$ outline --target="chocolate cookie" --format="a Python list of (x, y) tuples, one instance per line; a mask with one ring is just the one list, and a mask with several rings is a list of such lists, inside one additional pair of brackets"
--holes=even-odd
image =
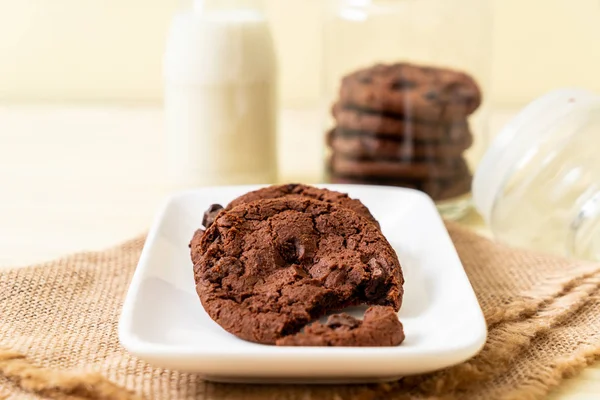
[[(257, 200), (279, 198), (293, 196), (313, 199), (339, 205), (346, 208), (350, 209), (368, 219), (379, 227), (379, 224), (364, 204), (358, 200), (350, 198), (347, 194), (325, 189), (318, 188), (301, 184), (286, 184), (282, 185), (270, 186), (247, 193), (235, 199), (229, 203), (225, 209), (228, 210), (239, 205), (252, 202)], [(213, 205), (205, 214), (203, 225), (208, 228), (218, 213), (218, 205)]]
[(464, 175), (468, 169), (466, 162), (461, 157), (454, 160), (442, 160), (442, 162), (436, 163), (430, 160), (393, 161), (387, 160), (357, 159), (349, 158), (334, 154), (330, 160), (330, 170), (333, 175), (364, 178), (369, 177), (387, 179), (393, 178), (411, 180), (442, 180)]
[(305, 327), (303, 332), (281, 338), (275, 344), (282, 346), (396, 346), (403, 342), (405, 337), (402, 325), (398, 319), (395, 311), (390, 307), (374, 306), (366, 310), (362, 321), (347, 314), (339, 314), (330, 316), (325, 324), (314, 323)]
[(401, 304), (404, 282), (400, 265), (393, 249), (375, 225), (353, 211), (330, 203), (296, 197), (285, 197), (242, 204), (220, 214), (205, 234), (196, 234), (191, 242), (192, 257), (200, 260), (193, 266), (197, 292), (207, 313), (227, 331), (243, 339), (259, 343), (274, 344), (280, 338), (297, 333), (304, 326), (330, 311), (359, 304), (392, 306), (397, 311)]
[(360, 70), (343, 78), (340, 90), (340, 102), (346, 106), (356, 107), (361, 109), (392, 113), (403, 116), (404, 118), (428, 121), (450, 121), (458, 119), (463, 119), (475, 111), (481, 103), (481, 92), (474, 79), (465, 73), (449, 69), (420, 66), (407, 63), (398, 63), (390, 65), (379, 64), (372, 67)]
[(464, 151), (472, 145), (473, 140), (470, 134), (460, 141), (444, 143), (443, 142), (433, 143), (414, 142), (410, 140), (393, 140), (366, 134), (347, 134), (343, 131), (338, 129), (327, 132), (327, 145), (337, 154), (353, 158), (364, 158), (393, 160), (434, 159), (454, 159), (460, 157)]
[(396, 116), (344, 107), (337, 103), (332, 110), (337, 126), (346, 130), (371, 133), (377, 136), (429, 141), (436, 140), (443, 140), (447, 138), (458, 140), (470, 135), (469, 127), (466, 119), (443, 123), (430, 123), (406, 119)]
[(339, 176), (332, 175), (329, 179), (331, 183), (348, 184), (371, 185), (392, 186), (409, 188), (419, 190), (426, 193), (433, 199), (437, 201), (441, 201), (451, 199), (465, 194), (471, 191), (472, 176), (468, 173), (463, 176), (459, 176), (448, 180), (426, 180), (422, 181), (390, 179), (390, 180), (369, 178), (359, 178)]

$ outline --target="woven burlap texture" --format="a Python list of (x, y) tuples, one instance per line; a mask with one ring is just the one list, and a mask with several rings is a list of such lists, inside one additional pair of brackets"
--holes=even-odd
[(467, 362), (440, 372), (407, 378), (390, 384), (354, 386), (262, 386), (207, 383), (195, 375), (155, 368), (129, 355), (118, 343), (117, 326), (122, 303), (144, 241), (139, 238), (103, 252), (79, 254), (38, 266), (0, 272), (0, 398), (113, 399), (286, 399), (290, 400), (343, 399), (541, 399), (563, 379), (575, 373), (598, 358), (600, 354), (600, 265), (574, 261), (503, 247), (453, 224), (449, 230), (484, 312), (489, 328), (487, 344), (479, 355)]

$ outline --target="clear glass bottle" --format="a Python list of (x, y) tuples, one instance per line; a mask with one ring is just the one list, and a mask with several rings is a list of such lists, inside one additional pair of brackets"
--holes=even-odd
[(196, 0), (187, 2), (173, 19), (167, 41), (164, 63), (165, 91), (165, 105), (169, 182), (175, 188), (192, 188), (197, 186), (268, 183), (274, 183), (277, 179), (276, 135), (277, 121), (277, 65), (272, 37), (262, 0)]
[(427, 192), (437, 203), (442, 213), (449, 218), (462, 216), (470, 205), (471, 172), (486, 146), (487, 124), (487, 91), (490, 68), (492, 17), (489, 0), (327, 0), (324, 22), (324, 96), (326, 143), (325, 177), (327, 181), (337, 183), (375, 184), (411, 187)]
[(578, 258), (600, 260), (600, 96), (585, 90), (573, 89), (561, 89), (550, 93), (531, 103), (499, 133), (484, 156), (476, 173), (473, 188), (475, 205), (496, 237), (510, 244)]

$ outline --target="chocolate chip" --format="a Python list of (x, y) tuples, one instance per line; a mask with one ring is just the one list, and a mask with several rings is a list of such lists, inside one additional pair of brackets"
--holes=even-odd
[(205, 212), (203, 216), (202, 225), (206, 228), (208, 229), (214, 222), (218, 214), (223, 208), (224, 207), (218, 204), (212, 204)]
[(282, 258), (288, 263), (295, 263), (296, 259), (296, 255), (295, 248), (294, 244), (290, 241), (289, 241), (282, 243), (279, 247), (279, 252)]
[(368, 284), (365, 288), (365, 298), (370, 299), (377, 295), (384, 287), (388, 278), (388, 274), (386, 270), (380, 262), (373, 257), (368, 263), (371, 268), (371, 277)]
[(390, 88), (393, 90), (403, 90), (412, 89), (416, 87), (417, 85), (415, 81), (406, 79), (407, 78), (398, 78), (391, 83)]
[(372, 77), (368, 76), (362, 76), (357, 80), (362, 84), (371, 84), (373, 82)]
[(299, 239), (294, 238), (288, 240), (280, 245), (279, 251), (282, 257), (286, 262), (291, 263), (296, 263), (300, 261), (305, 257), (306, 249)]
[(332, 328), (336, 328), (344, 326), (351, 328), (351, 329), (360, 326), (361, 321), (345, 313), (340, 314), (336, 314), (329, 316), (325, 325)]
[(295, 240), (296, 251), (296, 255), (298, 260), (302, 260), (304, 257), (306, 250), (304, 246), (301, 242), (297, 240), (296, 242)]

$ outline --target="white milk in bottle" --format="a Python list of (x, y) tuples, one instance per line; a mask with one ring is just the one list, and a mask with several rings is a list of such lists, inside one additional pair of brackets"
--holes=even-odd
[(277, 76), (275, 54), (268, 22), (258, 1), (205, 0), (195, 2), (193, 9), (181, 12), (175, 16), (170, 30), (165, 57), (165, 107), (169, 178), (172, 186), (183, 188), (207, 185), (222, 185), (264, 183), (273, 183), (276, 179)]

